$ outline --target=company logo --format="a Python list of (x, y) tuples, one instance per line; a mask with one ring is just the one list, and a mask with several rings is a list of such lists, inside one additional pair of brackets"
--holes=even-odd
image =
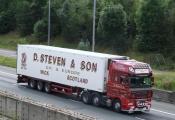
[(21, 56), (21, 69), (27, 69), (26, 66), (27, 66), (26, 61), (27, 61), (27, 57), (26, 53), (22, 53)]

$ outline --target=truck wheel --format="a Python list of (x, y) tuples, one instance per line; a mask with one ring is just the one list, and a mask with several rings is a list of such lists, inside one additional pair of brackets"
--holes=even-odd
[(81, 98), (83, 102), (83, 103), (88, 104), (92, 103), (91, 102), (91, 98), (90, 93), (86, 92), (83, 92), (81, 96)]
[(101, 102), (101, 95), (97, 93), (96, 93), (94, 94), (93, 95), (92, 100), (92, 104), (95, 106), (100, 106)]
[(40, 92), (41, 90), (42, 92), (44, 85), (42, 81), (38, 81), (37, 84), (37, 88)]
[(121, 102), (119, 100), (115, 100), (114, 99), (113, 104), (112, 106), (114, 111), (117, 112), (121, 112)]
[(45, 83), (44, 85), (44, 89), (46, 93), (50, 93), (51, 91), (51, 87), (50, 83)]
[(30, 88), (35, 89), (36, 88), (36, 84), (37, 84), (36, 80), (31, 80), (33, 79), (29, 80), (29, 84), (28, 82)]

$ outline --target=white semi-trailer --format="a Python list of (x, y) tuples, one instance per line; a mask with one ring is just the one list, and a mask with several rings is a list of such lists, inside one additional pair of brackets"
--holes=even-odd
[[(17, 58), (17, 65), (18, 83), (23, 82), (27, 82), (30, 88), (36, 88), (41, 91), (43, 90), (47, 92), (57, 92), (64, 93), (70, 95), (75, 93), (79, 96), (81, 96), (83, 103), (92, 103), (97, 106), (102, 105), (113, 106), (116, 111), (123, 110), (130, 111), (134, 111), (133, 107), (123, 104), (124, 99), (121, 95), (124, 93), (116, 93), (122, 88), (130, 96), (129, 87), (126, 87), (120, 83), (115, 82), (117, 78), (117, 80), (124, 79), (128, 86), (129, 86), (129, 75), (141, 75), (141, 79), (145, 75), (146, 80), (151, 81), (152, 72), (147, 64), (127, 59), (127, 57), (121, 56), (90, 52), (70, 49), (39, 45), (18, 45)], [(150, 110), (150, 105), (145, 104), (151, 100), (152, 91), (147, 89), (146, 94), (151, 95), (145, 98), (145, 102), (144, 106), (145, 110)], [(135, 64), (136, 65), (141, 67), (136, 69), (135, 68)], [(150, 88), (151, 84), (146, 85), (146, 87)], [(128, 100), (128, 97), (124, 98)], [(133, 106), (135, 105), (133, 101)], [(135, 72), (133, 70), (135, 69)]]

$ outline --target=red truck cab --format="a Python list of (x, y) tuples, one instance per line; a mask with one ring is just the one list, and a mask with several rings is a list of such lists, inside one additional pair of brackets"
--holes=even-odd
[(127, 111), (131, 113), (131, 112), (138, 111), (149, 111), (151, 106), (151, 101), (153, 92), (152, 91), (152, 86), (154, 81), (153, 78), (152, 74), (152, 70), (148, 64), (134, 60), (111, 60), (110, 64), (109, 65), (109, 75), (107, 85), (107, 96), (111, 101), (112, 99), (111, 105), (115, 111)]

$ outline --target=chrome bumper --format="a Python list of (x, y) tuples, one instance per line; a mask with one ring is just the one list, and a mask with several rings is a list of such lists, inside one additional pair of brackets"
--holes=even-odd
[(125, 111), (129, 113), (138, 112), (149, 112), (150, 110), (150, 105), (148, 106), (146, 106), (142, 108), (138, 108), (133, 106), (132, 107), (131, 106), (129, 110), (123, 110), (121, 111)]

